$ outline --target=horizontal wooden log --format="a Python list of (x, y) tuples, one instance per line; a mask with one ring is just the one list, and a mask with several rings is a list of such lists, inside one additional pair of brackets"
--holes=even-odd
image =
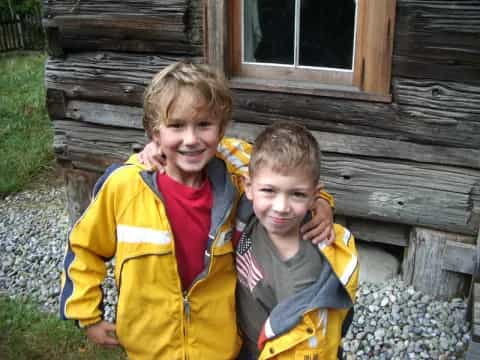
[(124, 0), (120, 1), (102, 0), (57, 0), (53, 1), (47, 0), (43, 0), (43, 6), (44, 16), (48, 18), (64, 15), (86, 15), (90, 14), (95, 15), (99, 13), (107, 13), (128, 14), (135, 13), (145, 15), (161, 15), (167, 12), (176, 13), (184, 11), (188, 4), (188, 0), (153, 0), (149, 1), (141, 0)]
[(53, 34), (56, 38), (49, 38), (51, 32), (47, 31), (48, 42), (59, 42), (61, 47), (66, 50), (104, 50), (152, 53), (202, 55), (203, 48), (203, 33), (202, 6), (196, 2), (184, 1), (160, 1), (148, 2), (142, 1), (114, 2), (116, 1), (64, 1), (46, 2), (44, 12), (44, 25), (46, 29), (57, 28), (60, 34)]
[[(480, 117), (474, 113), (465, 113), (462, 107), (450, 106), (449, 101), (444, 101), (442, 106), (438, 104), (436, 109), (431, 109), (427, 107), (416, 107), (410, 97), (420, 95), (423, 91), (421, 86), (407, 94), (405, 89), (400, 90), (403, 103), (385, 104), (298, 95), (277, 94), (252, 91), (235, 91), (234, 96), (235, 108), (234, 117), (241, 122), (262, 123), (269, 123), (279, 120), (291, 120), (303, 123), (310, 128), (329, 132), (344, 133), (439, 145), (478, 149), (480, 142)], [(443, 112), (444, 120), (448, 112), (453, 119), (449, 122), (438, 118), (438, 114)], [(478, 92), (479, 86), (472, 95), (475, 102), (479, 102)], [(396, 85), (405, 84), (401, 82), (394, 82), (394, 91), (396, 95)]]
[[(62, 90), (69, 99), (83, 99), (114, 104), (134, 105), (141, 106), (143, 93), (154, 74), (161, 70), (166, 66), (184, 58), (182, 57), (100, 52), (73, 54), (63, 59), (55, 59), (49, 58), (46, 65), (45, 82), (47, 89)], [(200, 62), (200, 58), (190, 58), (195, 62)]]
[(406, 247), (408, 243), (410, 227), (405, 225), (392, 223), (387, 223), (355, 218), (347, 218), (346, 225), (350, 231), (354, 234), (355, 238), (365, 241), (372, 242), (395, 245), (395, 246)]
[(322, 177), (328, 189), (335, 197), (338, 212), (350, 216), (382, 221), (426, 226), (449, 231), (468, 234), (476, 233), (478, 226), (477, 222), (469, 222), (470, 210), (469, 206), (471, 189), (478, 181), (480, 175), (479, 171), (443, 166), (398, 161), (356, 157), (336, 154), (324, 153), (322, 161)]
[(441, 80), (463, 81), (480, 84), (480, 50), (479, 46), (480, 22), (480, 2), (476, 0), (467, 1), (463, 0), (397, 0), (396, 31), (395, 30), (394, 49), (393, 75), (398, 76), (422, 78)]
[[(378, 138), (317, 131), (313, 131), (314, 135), (319, 143), (322, 151), (335, 153), (374, 157), (410, 160), (427, 163), (434, 163), (446, 165), (462, 166), (480, 169), (480, 150), (474, 149), (454, 148), (417, 144), (401, 141), (390, 140)], [(142, 129), (143, 110), (137, 107), (88, 102), (84, 101), (70, 100), (63, 117), (74, 120), (104, 125), (138, 129)], [(227, 130), (227, 135), (244, 139), (253, 142), (258, 134), (264, 129), (265, 125), (248, 124), (235, 122)]]
[[(467, 86), (459, 83), (445, 82), (423, 82), (397, 78), (393, 83), (394, 100), (399, 103), (385, 104), (363, 101), (256, 91), (234, 90), (234, 117), (241, 122), (250, 123), (270, 123), (280, 119), (298, 121), (305, 124), (310, 128), (327, 132), (342, 133), (427, 144), (454, 147), (479, 149), (480, 139), (480, 86)], [(47, 88), (65, 91), (67, 98), (72, 99), (117, 104), (141, 106), (141, 99), (145, 87), (155, 72), (181, 57), (165, 57), (103, 52), (95, 53), (72, 54), (63, 60), (51, 59), (47, 62), (45, 79)], [(193, 58), (195, 62), (200, 62), (202, 58)]]
[[(475, 272), (477, 259), (476, 254), (476, 245), (465, 244), (449, 240), (446, 242), (445, 252), (443, 256), (443, 260), (442, 269), (445, 270), (461, 273), (471, 275)], [(470, 240), (474, 241), (473, 236)]]
[[(348, 216), (386, 222), (422, 225), (454, 232), (473, 234), (479, 225), (475, 222), (468, 223), (470, 212), (469, 203), (473, 185), (478, 182), (480, 171), (459, 168), (379, 158), (370, 158), (324, 152), (322, 163), (322, 177), (329, 191), (336, 197), (337, 212)], [(88, 167), (100, 171), (112, 161), (126, 158), (133, 150), (143, 146), (146, 140), (141, 130), (110, 127), (73, 121), (58, 120), (54, 122), (57, 137), (66, 142), (64, 146), (58, 146), (63, 152), (58, 156), (72, 160), (80, 168)]]
[[(344, 154), (395, 159), (402, 159), (428, 163), (468, 167), (480, 169), (480, 149), (472, 149), (418, 144), (402, 141), (384, 139), (367, 136), (361, 136), (319, 131), (313, 131), (322, 151)], [(265, 125), (257, 124), (250, 124), (235, 122), (226, 132), (232, 136), (245, 139), (251, 142), (253, 142), (257, 135), (264, 129)]]
[(143, 147), (146, 142), (146, 138), (144, 132), (139, 130), (114, 128), (110, 127), (65, 120), (54, 120), (54, 124), (57, 155), (57, 158), (70, 161), (74, 168), (102, 173), (107, 166), (115, 162), (122, 162), (126, 160), (130, 154)]

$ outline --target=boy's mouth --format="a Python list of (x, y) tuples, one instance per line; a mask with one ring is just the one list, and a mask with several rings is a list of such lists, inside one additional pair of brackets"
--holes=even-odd
[(274, 217), (270, 217), (272, 223), (279, 225), (287, 223), (290, 221), (290, 218)]
[(184, 156), (197, 156), (203, 153), (204, 152), (203, 148), (202, 150), (188, 150), (186, 151), (178, 150), (179, 153)]

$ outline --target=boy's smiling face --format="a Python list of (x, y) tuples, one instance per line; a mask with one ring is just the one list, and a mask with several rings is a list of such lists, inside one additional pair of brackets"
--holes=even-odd
[(219, 118), (212, 115), (204, 98), (193, 89), (186, 88), (181, 90), (178, 97), (173, 103), (169, 115), (168, 123), (161, 124), (160, 128), (153, 136), (154, 141), (160, 144), (163, 152), (166, 157), (166, 173), (179, 182), (192, 187), (200, 186), (204, 178), (203, 171), (210, 159), (215, 155), (218, 144), (221, 138), (221, 122)]
[(255, 171), (255, 175), (251, 178), (246, 177), (245, 188), (246, 196), (252, 201), (255, 214), (267, 231), (272, 240), (286, 238), (299, 237), (299, 228), (307, 212), (311, 207), (316, 193), (317, 187), (316, 183), (312, 180), (311, 174), (303, 169), (294, 169), (284, 172), (277, 171), (270, 166), (263, 166)]

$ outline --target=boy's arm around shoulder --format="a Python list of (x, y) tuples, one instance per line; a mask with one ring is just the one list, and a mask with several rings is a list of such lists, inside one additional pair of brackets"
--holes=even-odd
[(250, 160), (250, 156), (252, 151), (252, 145), (246, 141), (236, 138), (224, 137), (218, 145), (217, 150), (217, 157), (221, 158), (225, 163), (227, 167), (228, 172), (234, 175), (242, 176), (248, 174), (248, 165)]
[(357, 251), (354, 237), (348, 229), (338, 224), (334, 224), (335, 240), (330, 246), (324, 246), (321, 250), (327, 258), (342, 284), (343, 284), (349, 295), (354, 304), (358, 286), (359, 272), (358, 252)]
[(103, 295), (100, 286), (106, 276), (106, 261), (114, 256), (116, 245), (116, 222), (115, 215), (117, 204), (116, 198), (118, 194), (115, 184), (115, 173), (119, 170), (114, 170), (97, 189), (98, 192), (87, 209), (73, 227), (69, 235), (62, 276), (60, 307), (60, 311), (62, 319), (70, 319), (77, 320), (80, 326), (83, 327), (97, 323), (102, 320), (101, 304)]

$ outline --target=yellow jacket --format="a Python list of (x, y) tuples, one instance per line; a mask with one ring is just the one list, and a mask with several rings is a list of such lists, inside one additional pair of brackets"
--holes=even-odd
[[(348, 230), (335, 223), (334, 227), (336, 236), (335, 242), (329, 246), (319, 246), (320, 250), (330, 265), (329, 271), (333, 271), (334, 275), (332, 279), (338, 282), (339, 291), (333, 292), (326, 290), (323, 284), (312, 285), (310, 293), (302, 292), (301, 299), (294, 296), (277, 305), (270, 314), (263, 329), (259, 339), (263, 346), (259, 359), (274, 359), (278, 360), (295, 359), (309, 359), (336, 360), (339, 348), (341, 344), (344, 321), (355, 300), (358, 283), (359, 268), (354, 238)], [(332, 283), (330, 279), (330, 290)]]
[(118, 292), (116, 323), (117, 337), (131, 359), (233, 359), (237, 356), (240, 345), (235, 316), (235, 294), (236, 276), (234, 265), (234, 251), (231, 240), (232, 223), (240, 193), (239, 176), (229, 174), (243, 172), (248, 161), (249, 145), (242, 142), (230, 139), (223, 143), (223, 150), (207, 165), (207, 172), (212, 185), (214, 196), (209, 244), (205, 258), (205, 268), (188, 290), (183, 293), (177, 267), (173, 236), (161, 196), (156, 186), (155, 174), (143, 171), (136, 165), (125, 165), (113, 171), (102, 185), (91, 204), (72, 229), (65, 258), (61, 297), (61, 314), (64, 319), (74, 319), (83, 327), (97, 323), (102, 319), (102, 292), (100, 286), (106, 275), (105, 261), (115, 256), (115, 279)]
[[(259, 359), (274, 359), (283, 360), (287, 359), (332, 360), (337, 359), (342, 337), (348, 328), (351, 320), (347, 315), (353, 315), (352, 310), (358, 284), (358, 261), (354, 238), (348, 230), (338, 224), (334, 224), (335, 240), (330, 246), (318, 245), (319, 249), (325, 260), (317, 281), (308, 287), (276, 304), (270, 311), (269, 315), (258, 335)], [(243, 256), (258, 267), (256, 271), (261, 273), (262, 263), (252, 251), (252, 244), (262, 239), (251, 238), (251, 231), (257, 220), (251, 216), (242, 233), (237, 250), (237, 256)], [(252, 300), (265, 307), (269, 302), (268, 296), (260, 290), (255, 291), (255, 286), (262, 287), (261, 282), (255, 282), (252, 275), (252, 280), (240, 281), (236, 284), (246, 293), (250, 293)], [(252, 211), (247, 202), (242, 202), (237, 214), (240, 218), (248, 216)], [(249, 277), (253, 270), (246, 274), (243, 270), (243, 276)], [(239, 266), (244, 270), (245, 264)], [(250, 321), (248, 317), (242, 321)]]

